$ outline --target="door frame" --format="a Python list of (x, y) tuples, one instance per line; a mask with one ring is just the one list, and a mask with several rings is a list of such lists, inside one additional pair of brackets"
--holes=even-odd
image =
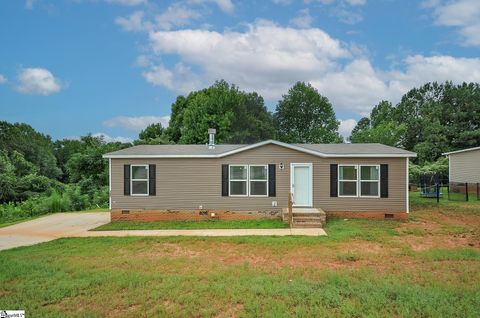
[(295, 167), (308, 167), (310, 176), (309, 181), (309, 200), (308, 205), (298, 205), (294, 203), (293, 202), (293, 206), (298, 207), (313, 207), (313, 165), (310, 161), (310, 163), (291, 163), (290, 166), (290, 191), (293, 195), (293, 199), (294, 197), (294, 186), (293, 188), (294, 175)]

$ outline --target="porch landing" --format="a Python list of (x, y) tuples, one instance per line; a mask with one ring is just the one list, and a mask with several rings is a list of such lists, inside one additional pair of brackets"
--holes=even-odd
[[(321, 228), (325, 225), (326, 219), (326, 214), (323, 210), (319, 208), (303, 207), (292, 207), (292, 228)], [(282, 208), (282, 218), (285, 223), (289, 223), (288, 216), (288, 208)]]

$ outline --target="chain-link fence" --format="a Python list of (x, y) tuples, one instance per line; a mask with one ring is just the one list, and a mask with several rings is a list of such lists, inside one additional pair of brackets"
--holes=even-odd
[(449, 182), (448, 199), (454, 201), (467, 201), (480, 200), (480, 183)]

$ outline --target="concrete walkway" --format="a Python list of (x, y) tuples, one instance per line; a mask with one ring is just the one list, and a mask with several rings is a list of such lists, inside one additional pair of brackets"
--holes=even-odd
[(267, 229), (208, 229), (186, 230), (130, 230), (108, 231), (89, 231), (89, 230), (110, 222), (110, 213), (106, 212), (70, 212), (66, 213), (57, 213), (6, 227), (0, 229), (0, 250), (10, 249), (15, 247), (33, 245), (38, 243), (45, 242), (64, 237), (101, 237), (148, 236), (213, 236), (217, 237), (222, 236), (286, 236), (291, 235), (314, 236), (326, 235), (325, 231), (321, 228)]
[(80, 237), (102, 237), (113, 236), (117, 237), (132, 236), (212, 236), (216, 237), (225, 236), (287, 236), (291, 235), (314, 236), (320, 236), (327, 235), (323, 229), (319, 228), (292, 228), (294, 229), (286, 228), (281, 229), (206, 229), (184, 230), (132, 230), (110, 231), (92, 231), (79, 233), (71, 236)]
[(31, 245), (52, 240), (63, 237), (67, 237), (76, 235), (110, 222), (110, 213), (106, 212), (70, 212), (66, 213), (57, 213), (2, 228), (0, 228), (0, 250), (23, 246)]

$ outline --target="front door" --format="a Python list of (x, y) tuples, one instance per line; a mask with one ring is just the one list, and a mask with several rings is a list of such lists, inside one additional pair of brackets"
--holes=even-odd
[(302, 207), (312, 207), (312, 170), (312, 163), (291, 163), (291, 191), (293, 195), (293, 206)]

